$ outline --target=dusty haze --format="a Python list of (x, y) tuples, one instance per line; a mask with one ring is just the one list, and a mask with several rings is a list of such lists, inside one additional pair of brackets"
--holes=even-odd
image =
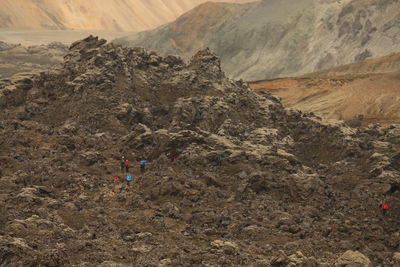
[[(28, 0), (2, 0), (0, 7), (0, 28), (7, 29), (59, 29), (96, 30), (123, 31), (128, 31), (133, 32), (151, 29), (173, 20), (185, 12), (206, 1), (207, 0), (97, 0), (93, 1), (81, 0), (44, 0), (40, 1)], [(250, 2), (253, 0), (213, 0), (216, 2), (233, 2), (237, 3)]]

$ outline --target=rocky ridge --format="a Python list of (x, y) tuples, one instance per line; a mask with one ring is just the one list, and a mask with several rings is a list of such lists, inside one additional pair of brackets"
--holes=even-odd
[[(0, 82), (0, 209), (0, 265), (11, 266), (307, 266), (391, 266), (398, 261), (400, 234), (397, 226), (398, 216), (400, 157), (398, 153), (400, 141), (400, 126), (381, 127), (377, 124), (361, 129), (339, 121), (326, 121), (313, 114), (283, 108), (279, 99), (269, 93), (254, 93), (244, 82), (229, 80), (221, 69), (219, 58), (209, 50), (199, 51), (187, 64), (175, 56), (162, 57), (141, 48), (123, 48), (91, 36), (71, 46), (60, 69), (26, 77), (14, 77)], [(150, 163), (146, 172), (141, 175), (135, 165), (132, 172), (135, 181), (129, 186), (112, 183), (112, 177), (119, 173), (119, 158), (123, 154), (133, 162), (146, 158)], [(378, 208), (379, 201), (387, 201), (392, 209), (383, 217)], [(222, 155), (222, 166), (215, 166), (215, 155)], [(179, 159), (172, 162), (166, 155)]]

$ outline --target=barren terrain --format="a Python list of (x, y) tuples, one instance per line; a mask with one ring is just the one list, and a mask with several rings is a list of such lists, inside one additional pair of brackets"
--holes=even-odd
[(363, 0), (320, 0), (265, 0), (241, 5), (230, 3), (209, 3), (199, 6), (179, 17), (175, 21), (155, 29), (130, 35), (116, 40), (117, 43), (129, 46), (141, 46), (164, 55), (173, 54), (180, 55), (187, 59), (198, 50), (208, 47), (221, 58), (223, 68), (229, 77), (237, 79), (256, 80), (301, 75), (319, 70), (360, 61), (369, 58), (379, 57), (400, 51), (400, 2), (392, 0), (385, 1)]
[(387, 57), (378, 58), (308, 74), (300, 77), (275, 79), (255, 82), (250, 83), (251, 88), (257, 91), (261, 91), (265, 90), (281, 97), (285, 106), (297, 108), (305, 112), (314, 112), (319, 115), (328, 118), (346, 120), (350, 120), (355, 116), (359, 114), (363, 114), (365, 119), (363, 124), (374, 123), (381, 123), (385, 125), (393, 123), (400, 123), (400, 54), (395, 54)]
[[(122, 48), (93, 37), (72, 44), (60, 69), (35, 75), (16, 76), (0, 81), (0, 266), (104, 266), (273, 266), (394, 266), (400, 263), (399, 207), (400, 169), (400, 127), (395, 125), (388, 127), (374, 125), (364, 128), (322, 119), (310, 113), (284, 108), (279, 100), (269, 92), (255, 93), (244, 82), (227, 79), (222, 71), (218, 57), (209, 50), (198, 51), (187, 64), (175, 56), (162, 57), (141, 48)], [(118, 161), (123, 154), (130, 160), (133, 181), (128, 187)], [(146, 158), (149, 163), (144, 173), (140, 173), (137, 162)], [(384, 216), (378, 207), (381, 202), (389, 203), (390, 211)], [(123, 183), (112, 183), (116, 174), (121, 177)], [(221, 164), (215, 161), (217, 154), (223, 158)]]

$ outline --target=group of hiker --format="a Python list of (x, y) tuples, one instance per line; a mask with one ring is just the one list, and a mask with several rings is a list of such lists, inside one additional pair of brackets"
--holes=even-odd
[[(113, 179), (114, 183), (117, 183), (121, 182), (126, 181), (128, 186), (133, 179), (131, 174), (130, 174), (129, 170), (132, 166), (131, 162), (123, 156), (122, 155), (120, 162), (120, 168), (121, 174), (122, 172), (124, 177), (125, 175), (125, 179), (123, 179), (119, 176), (114, 176)], [(148, 161), (144, 159), (140, 160), (139, 162), (141, 174), (145, 173), (146, 169), (146, 164), (147, 166)], [(222, 165), (222, 156), (220, 155), (216, 155), (214, 159), (215, 163), (215, 165), (220, 166)], [(171, 159), (172, 162), (178, 161), (179, 159), (178, 157), (174, 157), (169, 154), (166, 155)]]
[[(132, 182), (133, 179), (132, 174), (130, 174), (129, 170), (132, 166), (128, 159), (127, 159), (123, 156), (120, 161), (120, 169), (123, 174), (124, 172), (125, 180), (129, 186), (130, 182)], [(145, 172), (147, 163), (147, 160), (142, 160), (138, 163), (140, 164), (140, 169), (142, 174)], [(122, 182), (124, 180), (119, 176), (115, 176), (114, 178), (113, 176), (113, 181), (116, 183)]]
[[(121, 172), (126, 171), (124, 172), (129, 173), (129, 168), (131, 167), (131, 163), (123, 156), (121, 159), (120, 164)], [(140, 163), (140, 169), (143, 174), (145, 172), (145, 168), (147, 163), (147, 160), (141, 160)]]
[[(120, 161), (120, 168), (121, 172), (125, 174), (125, 179), (127, 183), (128, 187), (132, 180), (133, 180), (132, 176), (129, 171), (129, 170), (132, 166), (128, 159), (126, 159), (123, 155)], [(383, 215), (386, 215), (389, 209), (389, 204), (383, 201), (379, 204), (379, 207)], [(143, 159), (139, 161), (140, 168), (141, 174), (145, 173), (148, 161), (144, 159)], [(214, 159), (215, 165), (220, 166), (221, 166), (222, 162), (222, 158), (221, 155), (216, 155)], [(112, 180), (116, 183), (118, 183), (123, 181), (120, 176), (115, 176)], [(170, 157), (172, 162), (176, 161), (179, 159), (176, 157)]]

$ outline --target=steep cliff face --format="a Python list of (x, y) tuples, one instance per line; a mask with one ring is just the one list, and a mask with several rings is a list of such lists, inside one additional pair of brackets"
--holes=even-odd
[[(205, 15), (201, 6), (179, 18), (174, 22), (157, 29), (116, 40), (117, 43), (134, 46), (141, 45), (164, 54), (173, 53), (186, 56), (191, 54), (200, 47), (209, 47), (221, 57), (223, 66), (229, 76), (248, 80), (252, 80), (282, 76), (292, 76), (330, 67), (360, 61), (370, 57), (377, 57), (400, 51), (400, 2), (395, 0), (391, 1), (361, 1), (357, 0), (335, 1), (289, 0), (285, 1), (271, 0), (265, 0), (244, 5), (214, 4), (209, 13)], [(198, 28), (197, 18), (201, 13), (205, 20), (213, 22), (214, 27)], [(215, 18), (215, 8), (222, 14)], [(195, 44), (189, 47), (188, 43)]]
[[(151, 29), (173, 20), (183, 13), (200, 4), (206, 2), (206, 0), (96, 0), (94, 5), (93, 1), (79, 0), (70, 1), (68, 0), (44, 0), (40, 1), (30, 0), (2, 0), (0, 7), (0, 28), (15, 29), (71, 29), (88, 30), (137, 31)], [(253, 0), (225, 0), (225, 2), (248, 2)], [(223, 0), (216, 0), (217, 3)]]

